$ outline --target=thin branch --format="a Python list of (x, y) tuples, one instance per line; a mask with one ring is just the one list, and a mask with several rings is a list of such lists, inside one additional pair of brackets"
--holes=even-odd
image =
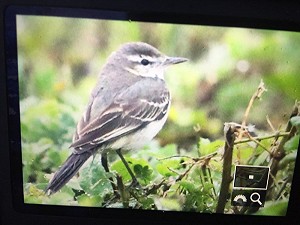
[(129, 204), (129, 196), (127, 191), (126, 193), (125, 187), (123, 183), (122, 177), (118, 175), (116, 177), (117, 182), (117, 186), (119, 190), (122, 202), (124, 208), (128, 208)]
[(278, 137), (288, 136), (291, 133), (289, 132), (280, 132), (278, 133), (277, 133), (270, 135), (258, 137), (254, 137), (245, 139), (237, 140), (234, 142), (235, 145), (249, 142), (252, 142), (253, 140), (260, 141), (268, 139), (270, 139)]
[(258, 141), (253, 138), (248, 132), (247, 135), (251, 141), (252, 140), (254, 142), (266, 151), (270, 154), (272, 153), (262, 144)]
[(235, 134), (234, 134), (236, 129), (235, 126), (231, 125), (232, 126), (225, 126), (224, 130), (225, 132), (225, 138), (226, 140), (224, 149), (223, 166), (222, 178), (219, 197), (217, 206), (216, 211), (218, 213), (223, 213), (227, 201), (227, 197), (229, 192), (229, 187), (231, 180), (231, 170), (232, 162), (233, 150), (235, 138)]
[(210, 181), (212, 185), (213, 189), (214, 199), (217, 195), (214, 183), (213, 184), (213, 179), (211, 173), (211, 171), (209, 167), (207, 167), (208, 172)]
[(169, 167), (166, 168), (177, 175), (180, 175), (178, 172), (173, 169)]
[[(188, 174), (191, 170), (196, 164), (197, 163), (195, 163), (191, 165), (184, 173), (180, 174), (179, 175), (176, 179), (170, 182), (166, 183), (162, 183), (161, 186), (164, 184), (166, 187), (164, 188), (164, 192), (163, 197), (167, 196), (166, 195), (166, 194), (174, 183), (181, 181), (184, 177), (188, 175)], [(170, 170), (173, 172), (175, 171)], [(179, 186), (177, 189), (178, 191)], [(168, 169), (170, 169), (169, 167)]]
[(167, 159), (178, 158), (185, 158), (192, 159), (193, 161), (193, 157), (187, 156), (173, 155), (174, 156), (170, 156), (162, 158), (157, 158), (158, 161), (169, 160)]
[(273, 125), (268, 115), (266, 117), (267, 122), (274, 133), (276, 130)]
[(263, 80), (261, 80), (259, 85), (257, 89), (253, 95), (252, 96), (249, 102), (246, 110), (244, 114), (242, 122), (242, 126), (246, 126), (249, 114), (254, 102), (256, 99), (260, 99), (262, 95), (265, 91), (267, 91), (267, 89), (265, 87)]
[(279, 191), (278, 192), (277, 197), (276, 195), (275, 200), (279, 200), (279, 198), (280, 198), (288, 183), (292, 181), (290, 179), (288, 176), (285, 180), (284, 178), (284, 182), (281, 187)]
[(204, 161), (208, 159), (210, 159), (217, 155), (218, 153), (218, 151), (214, 151), (216, 152), (213, 152), (204, 156), (198, 157), (182, 156), (178, 155), (162, 158), (156, 160), (163, 161), (161, 160), (166, 160), (174, 158), (187, 158), (193, 161), (193, 163), (195, 162)]
[(194, 166), (196, 164), (192, 164), (183, 174), (179, 175), (177, 179), (176, 178), (176, 182), (181, 181), (191, 170)]
[(155, 184), (155, 183), (145, 189), (146, 196), (147, 195), (148, 195), (152, 193), (155, 193), (161, 186), (166, 185), (166, 179), (164, 178), (157, 184)]
[[(297, 130), (295, 126), (294, 128), (289, 119), (289, 121), (286, 126), (285, 132), (289, 133), (288, 135), (284, 136), (283, 137), (280, 142), (278, 146), (271, 155), (270, 170), (270, 174), (275, 178), (278, 171), (278, 165), (281, 159), (285, 156), (285, 152), (284, 147), (285, 143), (292, 138), (295, 134)], [(290, 119), (300, 114), (299, 109), (299, 102), (296, 102), (292, 111), (291, 116), (290, 114)], [(272, 177), (271, 178), (268, 184), (270, 188), (274, 181), (274, 180)]]
[[(242, 128), (246, 126), (250, 111), (256, 99), (260, 99), (262, 95), (267, 89), (265, 87), (263, 80), (261, 80), (256, 90), (252, 96), (249, 102), (245, 112), (243, 118), (241, 126)], [(238, 140), (240, 140), (242, 137), (244, 133), (244, 129), (240, 131), (238, 136), (237, 139)], [(237, 156), (239, 162), (240, 160), (240, 150), (241, 149), (237, 148)]]

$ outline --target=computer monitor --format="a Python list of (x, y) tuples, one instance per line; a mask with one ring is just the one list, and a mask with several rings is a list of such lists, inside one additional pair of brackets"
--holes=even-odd
[[(154, 6), (145, 10), (135, 8), (132, 1), (127, 7), (110, 4), (96, 8), (79, 6), (69, 7), (61, 5), (9, 5), (4, 11), (4, 52), (5, 66), (4, 75), (5, 87), (3, 100), (7, 117), (3, 122), (3, 132), (7, 139), (3, 161), (9, 174), (3, 182), (5, 187), (2, 196), (9, 190), (11, 212), (2, 216), (4, 221), (24, 219), (25, 225), (30, 218), (39, 218), (33, 224), (46, 220), (60, 224), (78, 221), (88, 221), (92, 223), (136, 223), (197, 224), (202, 221), (207, 224), (238, 223), (267, 223), (280, 224), (284, 221), (297, 222), (297, 195), (296, 185), (299, 181), (297, 153), (299, 146), (299, 75), (298, 55), (300, 48), (299, 20), (278, 22), (271, 15), (265, 19), (230, 17), (210, 11), (198, 13), (173, 6), (170, 11)], [(161, 121), (158, 130), (150, 125)], [(6, 213), (4, 201), (1, 211)]]

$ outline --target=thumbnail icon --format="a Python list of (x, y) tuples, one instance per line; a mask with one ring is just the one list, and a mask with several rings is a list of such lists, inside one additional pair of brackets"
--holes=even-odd
[(242, 206), (263, 207), (264, 205), (269, 177), (270, 168), (265, 166), (258, 166), (240, 165), (236, 165), (234, 175), (233, 188), (231, 201), (232, 205), (237, 206)]

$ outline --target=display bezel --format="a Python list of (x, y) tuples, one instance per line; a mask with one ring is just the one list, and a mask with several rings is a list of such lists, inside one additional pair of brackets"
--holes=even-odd
[[(17, 57), (16, 24), (16, 15), (35, 15), (91, 18), (153, 22), (196, 24), (218, 26), (227, 26), (284, 30), (289, 30), (300, 31), (295, 25), (300, 25), (294, 22), (286, 23), (279, 23), (275, 24), (273, 20), (265, 20), (248, 18), (238, 21), (233, 17), (224, 16), (198, 15), (194, 13), (164, 12), (152, 11), (127, 10), (115, 8), (97, 9), (83, 9), (51, 7), (19, 6), (10, 6), (5, 11), (5, 48), (6, 76), (8, 123), (9, 155), (11, 181), (11, 189), (13, 206), (17, 213), (41, 215), (62, 216), (77, 218), (89, 218), (102, 219), (114, 221), (116, 217), (122, 218), (126, 221), (142, 222), (146, 220), (152, 223), (158, 223), (162, 221), (167, 223), (180, 224), (180, 223), (197, 224), (199, 220), (208, 221), (205, 223), (221, 223), (225, 221), (237, 221), (245, 223), (264, 223), (272, 221), (279, 224), (283, 223), (288, 218), (293, 218), (297, 216), (297, 199), (299, 199), (296, 188), (299, 182), (300, 174), (295, 173), (289, 206), (286, 217), (262, 217), (242, 215), (202, 214), (190, 212), (150, 211), (142, 210), (113, 209), (95, 208), (90, 208), (71, 206), (37, 205), (24, 203), (22, 175), (21, 141), (20, 134), (20, 116), (19, 111)], [(296, 165), (295, 171), (299, 170), (299, 161)]]

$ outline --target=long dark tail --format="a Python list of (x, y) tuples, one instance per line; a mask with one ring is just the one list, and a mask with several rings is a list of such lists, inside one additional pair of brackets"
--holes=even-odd
[(72, 153), (65, 162), (60, 168), (54, 175), (47, 187), (45, 191), (48, 195), (52, 194), (56, 192), (66, 184), (77, 172), (87, 159), (91, 156), (91, 152), (85, 152), (81, 154), (76, 154)]

